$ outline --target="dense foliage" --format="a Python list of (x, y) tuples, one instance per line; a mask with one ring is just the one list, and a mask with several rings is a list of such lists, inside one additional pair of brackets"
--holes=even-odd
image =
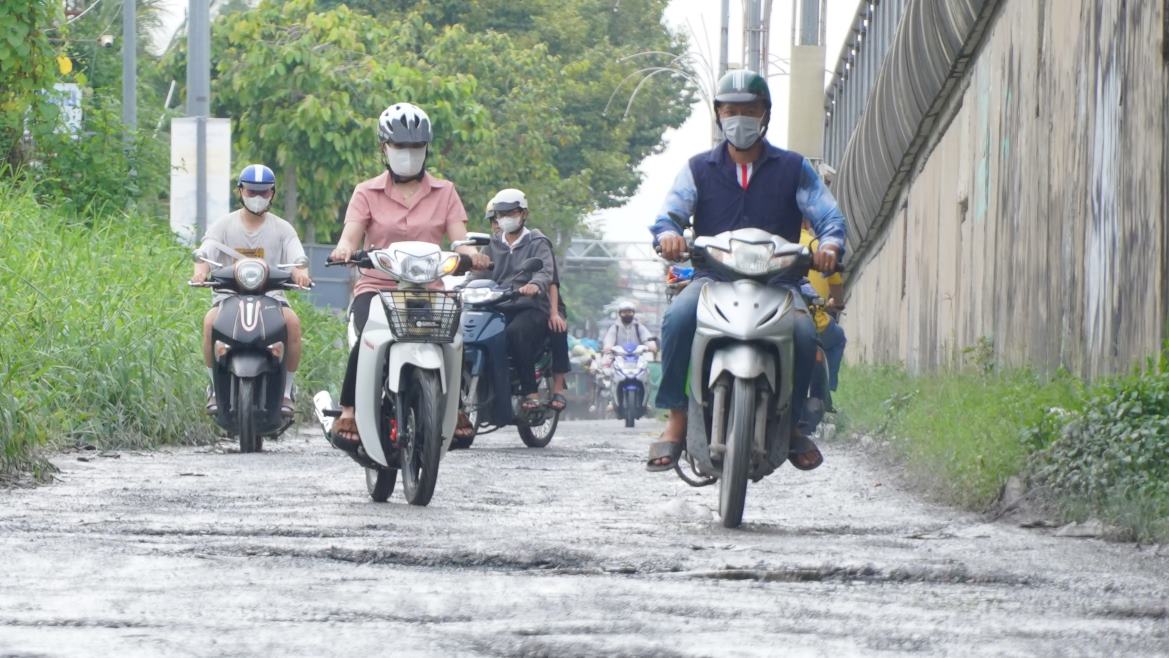
[[(233, 118), (238, 160), (271, 162), (295, 191), (285, 184), (285, 212), (323, 240), (335, 233), (353, 185), (384, 169), (376, 146), (375, 119), (390, 102), (407, 101), (421, 105), (433, 118), (437, 133), (430, 168), (457, 183), (470, 217), (479, 217), (486, 201), (499, 187), (516, 186), (527, 191), (533, 205), (533, 220), (552, 235), (567, 239), (591, 210), (618, 204), (635, 192), (639, 179), (635, 164), (659, 147), (662, 132), (686, 118), (691, 94), (680, 78), (656, 77), (639, 94), (628, 119), (623, 119), (625, 103), (636, 79), (622, 83), (639, 64), (622, 58), (644, 50), (677, 50), (686, 46), (660, 24), (665, 0), (629, 0), (618, 7), (593, 0), (486, 0), (479, 2), (398, 2), (391, 0), (350, 3), (309, 0), (267, 1), (253, 9), (238, 3), (213, 25), (213, 112)], [(160, 80), (180, 77), (185, 53), (180, 47), (167, 58)]]
[(1107, 516), (1135, 529), (1141, 538), (1169, 538), (1169, 352), (1144, 372), (1104, 383), (1091, 391), (1082, 405), (1069, 409), (1056, 407), (1049, 409), (1043, 419), (1028, 430), (1026, 436), (1037, 453), (1033, 466), (1033, 479), (1050, 491), (1066, 512), (1081, 516), (1101, 508)]
[(54, 50), (47, 34), (60, 14), (60, 3), (47, 0), (0, 0), (0, 155), (11, 165), (18, 164), (22, 157), (20, 144), (26, 122), (48, 119), (43, 113), (49, 109), (43, 101), (43, 90), (50, 88), (54, 79)]

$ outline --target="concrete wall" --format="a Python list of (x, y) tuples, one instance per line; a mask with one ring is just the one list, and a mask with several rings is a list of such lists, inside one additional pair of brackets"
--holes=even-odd
[(959, 365), (964, 348), (991, 337), (999, 364), (1049, 371), (1062, 367), (1088, 377), (1125, 370), (1156, 352), (1166, 336), (1169, 281), (1169, 77), (1166, 0), (1004, 0), (969, 74), (953, 97), (893, 216), (873, 238), (848, 282), (849, 306), (844, 322), (849, 338), (847, 358), (854, 362), (902, 363), (916, 372)]

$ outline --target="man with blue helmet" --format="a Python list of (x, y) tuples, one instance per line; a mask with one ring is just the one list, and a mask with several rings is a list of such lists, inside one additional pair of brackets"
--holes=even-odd
[[(209, 226), (197, 255), (226, 266), (244, 258), (261, 258), (271, 267), (288, 263), (301, 264), (291, 272), (293, 282), (306, 287), (312, 284), (307, 270), (308, 260), (295, 228), (288, 222), (269, 211), (275, 193), (276, 181), (273, 171), (263, 164), (250, 164), (241, 171), (236, 185), (242, 208)], [(301, 354), (301, 330), (298, 317), (291, 309), (282, 290), (266, 293), (281, 303), (288, 333), (285, 363), (287, 374), (282, 412), (289, 416), (293, 413), (292, 392), (293, 376), (298, 367)], [(218, 314), (219, 304), (229, 295), (214, 292), (211, 308), (205, 316), (203, 326), (203, 352), (206, 365), (210, 374), (214, 363), (210, 331)], [(208, 277), (212, 266), (203, 260), (194, 265), (193, 282), (204, 282)], [(208, 388), (208, 413), (215, 413), (217, 409), (213, 386)]]

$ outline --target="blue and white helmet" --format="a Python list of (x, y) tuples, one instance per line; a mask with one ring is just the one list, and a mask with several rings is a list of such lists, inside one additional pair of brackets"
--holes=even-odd
[(262, 164), (250, 164), (241, 171), (238, 181), (237, 186), (253, 191), (266, 191), (275, 187), (276, 181), (273, 171), (268, 167)]

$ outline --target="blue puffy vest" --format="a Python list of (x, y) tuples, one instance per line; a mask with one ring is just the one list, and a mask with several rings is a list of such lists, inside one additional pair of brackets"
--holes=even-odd
[(709, 151), (690, 158), (689, 166), (697, 191), (693, 222), (696, 236), (713, 235), (728, 230), (744, 228), (758, 228), (779, 235), (792, 242), (798, 242), (803, 218), (796, 199), (804, 159), (802, 155), (767, 144), (760, 160), (754, 163), (754, 169), (747, 190), (742, 189), (737, 180), (736, 170), (738, 166), (729, 158), (725, 140)]

